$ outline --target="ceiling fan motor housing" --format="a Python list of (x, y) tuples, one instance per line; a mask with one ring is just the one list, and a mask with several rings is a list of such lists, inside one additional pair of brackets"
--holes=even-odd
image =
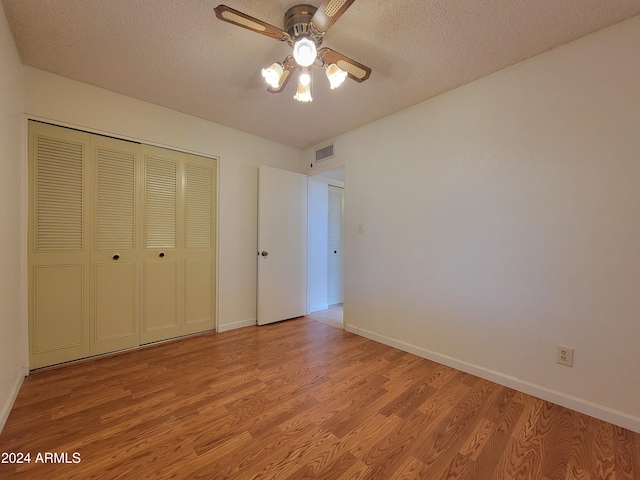
[(292, 6), (285, 14), (284, 21), (284, 29), (292, 38), (294, 42), (303, 36), (313, 41), (318, 48), (322, 43), (323, 34), (319, 32), (311, 27), (310, 22), (317, 9), (315, 6), (306, 4)]

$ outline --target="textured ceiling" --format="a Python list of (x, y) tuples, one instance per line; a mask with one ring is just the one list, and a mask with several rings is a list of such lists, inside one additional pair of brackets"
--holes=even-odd
[[(287, 44), (217, 20), (213, 10), (218, 0), (1, 0), (24, 64), (303, 149), (375, 120), (640, 13), (640, 0), (357, 0), (326, 34), (323, 43), (373, 69), (370, 79), (360, 84), (348, 79), (339, 89), (331, 91), (321, 68), (313, 69), (313, 102), (305, 105), (294, 100), (295, 78), (281, 94), (268, 94), (259, 70), (275, 61), (281, 61), (291, 52)], [(282, 28), (284, 11), (299, 2), (283, 0), (223, 0), (226, 5)], [(321, 0), (308, 0), (317, 7)]]

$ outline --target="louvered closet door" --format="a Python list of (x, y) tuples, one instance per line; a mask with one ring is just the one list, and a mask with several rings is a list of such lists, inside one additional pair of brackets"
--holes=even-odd
[(99, 354), (137, 346), (139, 342), (138, 292), (139, 288), (138, 227), (139, 202), (138, 197), (140, 144), (94, 135), (92, 139), (93, 192), (93, 246), (91, 254), (91, 355)]
[(215, 209), (216, 185), (216, 161), (183, 153), (184, 191), (184, 233), (183, 264), (184, 286), (184, 321), (182, 327), (182, 335), (214, 329), (215, 307), (215, 241), (216, 213)]
[(31, 369), (84, 357), (89, 355), (89, 240), (86, 233), (88, 203), (86, 187), (90, 134), (34, 122), (29, 122), (29, 180), (30, 184), (29, 207), (29, 292), (28, 296), (29, 312), (30, 364)]
[(181, 334), (181, 287), (182, 283), (180, 263), (179, 236), (181, 218), (178, 214), (182, 207), (179, 200), (181, 156), (178, 152), (142, 145), (144, 189), (143, 194), (142, 299), (142, 318), (140, 338), (143, 344), (178, 336)]

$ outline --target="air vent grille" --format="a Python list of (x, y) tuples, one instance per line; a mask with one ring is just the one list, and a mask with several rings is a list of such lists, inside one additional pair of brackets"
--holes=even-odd
[(320, 162), (334, 157), (334, 145), (332, 144), (315, 151), (315, 160), (316, 162)]

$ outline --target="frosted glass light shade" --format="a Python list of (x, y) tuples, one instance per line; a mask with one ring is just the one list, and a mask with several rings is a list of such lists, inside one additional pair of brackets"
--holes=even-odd
[(297, 64), (303, 67), (307, 67), (313, 64), (317, 56), (317, 51), (315, 43), (309, 39), (303, 37), (295, 43), (293, 51), (293, 55), (295, 60)]
[(273, 88), (278, 88), (281, 78), (283, 74), (284, 70), (282, 65), (278, 63), (274, 63), (266, 69), (262, 69), (262, 75), (265, 79), (268, 84)]
[(296, 95), (294, 97), (295, 100), (302, 102), (310, 102), (313, 100), (311, 96), (310, 85), (306, 85), (299, 84), (298, 86)]
[(327, 67), (326, 71), (326, 75), (329, 80), (331, 89), (335, 89), (342, 84), (347, 76), (347, 72), (341, 69), (334, 63), (332, 63)]

